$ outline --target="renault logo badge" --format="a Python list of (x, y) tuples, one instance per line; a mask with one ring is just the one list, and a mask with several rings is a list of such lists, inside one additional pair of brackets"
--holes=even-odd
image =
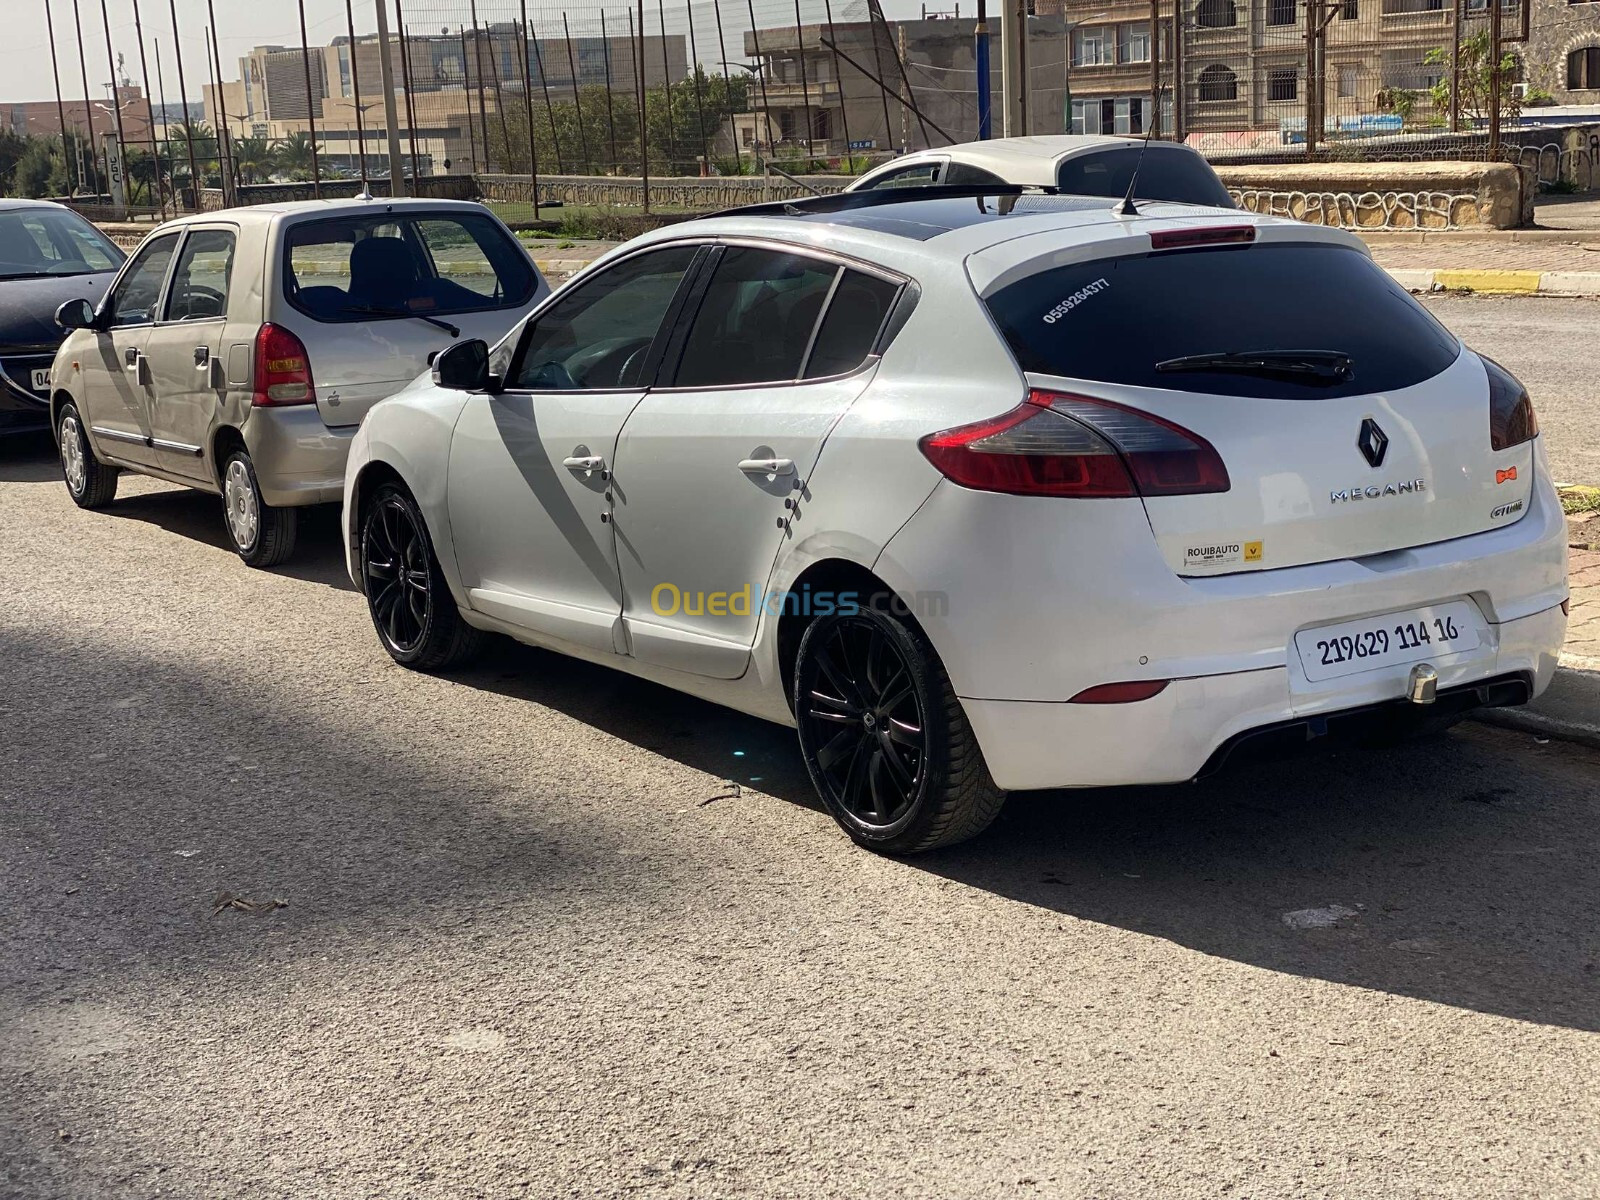
[(1380, 467), (1384, 461), (1388, 444), (1388, 438), (1374, 420), (1370, 417), (1363, 420), (1357, 442), (1358, 447), (1370, 466), (1374, 468)]

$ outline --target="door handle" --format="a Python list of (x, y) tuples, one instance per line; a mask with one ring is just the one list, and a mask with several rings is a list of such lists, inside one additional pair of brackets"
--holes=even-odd
[(210, 360), (210, 355), (209, 346), (205, 345), (195, 346), (193, 358), (194, 364), (197, 369), (204, 370), (209, 366)]
[(566, 457), (563, 461), (563, 466), (571, 470), (589, 472), (605, 469), (605, 462), (602, 456), (596, 455)]
[(125, 348), (125, 365), (130, 368), (136, 368), (138, 363), (139, 355), (139, 350), (134, 347)]
[(782, 458), (771, 458), (767, 459), (743, 459), (738, 465), (738, 469), (748, 475), (759, 476), (781, 476), (793, 474), (795, 470), (795, 465), (792, 459)]

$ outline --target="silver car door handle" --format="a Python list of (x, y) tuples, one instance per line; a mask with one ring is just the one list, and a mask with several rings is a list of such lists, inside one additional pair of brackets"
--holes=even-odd
[(567, 457), (563, 461), (563, 466), (571, 470), (592, 471), (605, 469), (605, 462), (602, 456), (596, 455)]
[(205, 370), (209, 367), (210, 361), (210, 354), (209, 347), (205, 345), (195, 346), (193, 358), (196, 369)]
[(125, 364), (129, 369), (137, 368), (140, 354), (137, 348), (130, 347), (125, 349)]
[(738, 465), (739, 470), (750, 475), (768, 476), (772, 475), (781, 476), (795, 473), (795, 466), (793, 460), (784, 458), (772, 458), (768, 459), (743, 459)]

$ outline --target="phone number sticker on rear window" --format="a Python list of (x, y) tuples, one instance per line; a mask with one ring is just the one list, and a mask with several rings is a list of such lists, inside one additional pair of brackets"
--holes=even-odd
[(1043, 321), (1047, 324), (1052, 324), (1092, 297), (1109, 288), (1109, 281), (1102, 277), (1087, 284), (1064, 299), (1043, 315)]

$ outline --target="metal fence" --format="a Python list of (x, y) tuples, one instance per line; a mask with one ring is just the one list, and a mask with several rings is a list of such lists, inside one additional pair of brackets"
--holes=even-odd
[[(227, 61), (219, 50), (232, 34), (206, 25), (202, 75), (167, 56), (132, 0), (133, 22), (105, 30), (107, 51), (139, 65), (140, 81), (123, 74), (134, 96), (86, 139), (65, 139), (77, 189), (110, 190), (109, 207), (159, 214), (197, 205), (206, 185), (235, 200), (239, 188), (272, 180), (382, 180), (390, 171), (391, 132), (405, 176), (710, 176), (857, 172), (903, 150), (974, 139), (980, 127), (976, 14), (959, 8), (889, 21), (877, 0), (398, 0), (344, 0), (337, 29), (321, 21), (318, 41), (308, 37), (302, 0), (286, 11), (284, 37)], [(1028, 86), (1009, 133), (1112, 133), (1185, 138), (1219, 161), (1305, 161), (1308, 156), (1357, 158), (1526, 158), (1528, 148), (1506, 133), (1521, 103), (1527, 0), (1031, 0), (1020, 61)], [(66, 37), (57, 56), (58, 78), (88, 77), (80, 28), (75, 63)], [(124, 129), (122, 110), (143, 104), (145, 135)], [(198, 101), (205, 86), (207, 121), (169, 119)], [(1001, 134), (999, 53), (989, 96)], [(169, 0), (172, 40), (193, 44)], [(1006, 30), (998, 12), (987, 23), (998, 45)]]

